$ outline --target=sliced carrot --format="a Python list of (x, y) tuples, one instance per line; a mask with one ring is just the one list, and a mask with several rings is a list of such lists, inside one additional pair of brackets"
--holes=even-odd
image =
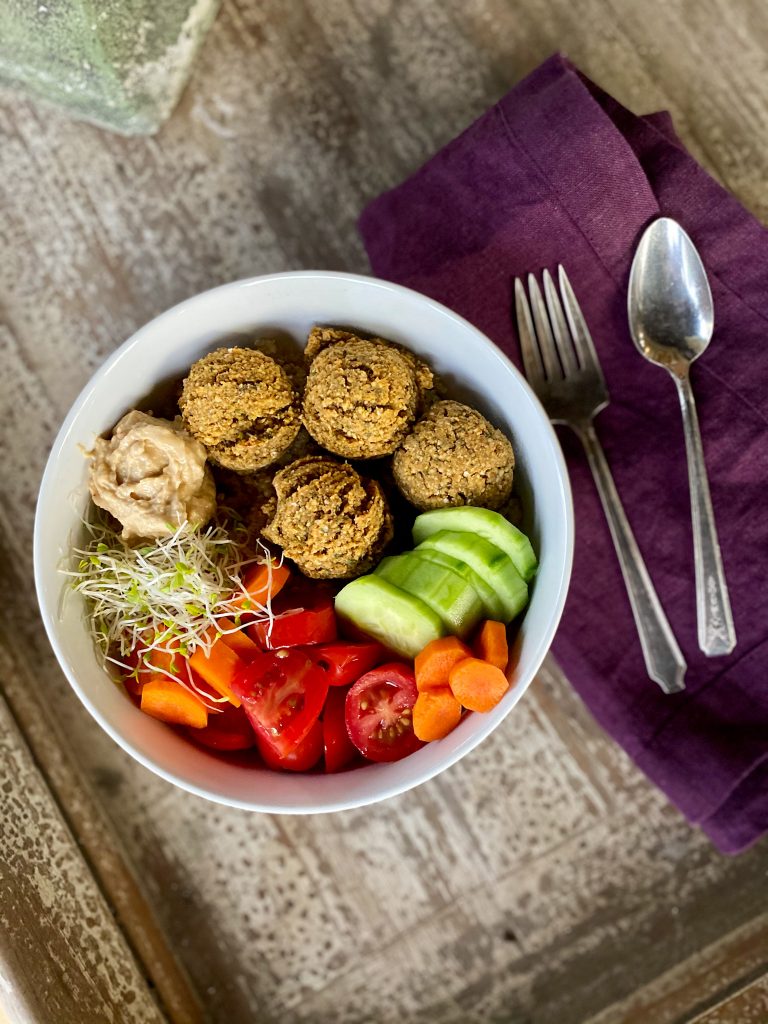
[(230, 602), (231, 606), (244, 612), (255, 610), (254, 605), (262, 606), (275, 597), (287, 582), (290, 576), (290, 571), (285, 564), (258, 564), (252, 567), (244, 576), (243, 585), (248, 595), (240, 594)]
[(419, 693), (413, 709), (413, 730), (418, 739), (426, 742), (441, 739), (453, 730), (461, 718), (461, 706), (448, 686), (430, 689)]
[(182, 657), (177, 650), (156, 649), (147, 653), (149, 661), (149, 666), (145, 661), (143, 671), (149, 671), (154, 675), (161, 675), (165, 674), (178, 675), (181, 671)]
[(155, 676), (143, 686), (141, 694), (141, 710), (153, 717), (165, 722), (199, 728), (206, 727), (208, 718), (208, 710), (200, 700), (180, 684), (164, 676)]
[(482, 660), (470, 657), (458, 662), (450, 671), (449, 684), (454, 696), (462, 706), (470, 710), (481, 712), (489, 711), (498, 704), (510, 686), (505, 674), (501, 669)]
[(447, 636), (430, 641), (415, 658), (415, 677), (418, 691), (424, 691), (447, 686), (451, 669), (459, 661), (471, 656), (470, 649), (455, 636)]
[(188, 679), (183, 680), (192, 685), (197, 695), (207, 707), (210, 713), (217, 714), (224, 711), (229, 701), (223, 699), (220, 693), (197, 673), (187, 665)]
[(216, 623), (222, 633), (221, 640), (240, 657), (247, 659), (254, 657), (261, 650), (258, 646), (242, 629), (238, 629), (234, 621), (227, 618), (219, 618)]
[(180, 676), (182, 672), (183, 658), (176, 648), (178, 641), (171, 640), (167, 646), (169, 649), (159, 648), (150, 650), (146, 648), (142, 649), (139, 658), (138, 683), (142, 686), (156, 677)]
[(485, 620), (477, 636), (473, 647), (477, 657), (495, 666), (505, 672), (509, 658), (506, 628), (504, 623), (492, 620)]
[(208, 655), (202, 647), (197, 647), (189, 659), (189, 666), (221, 695), (227, 698), (235, 707), (239, 707), (241, 702), (232, 690), (231, 685), (235, 676), (244, 664), (241, 659), (221, 637), (213, 642)]

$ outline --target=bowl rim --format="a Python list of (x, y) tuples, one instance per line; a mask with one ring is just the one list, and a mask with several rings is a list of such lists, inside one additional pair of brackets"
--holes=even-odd
[[(33, 565), (36, 593), (43, 625), (59, 666), (76, 695), (92, 717), (119, 747), (150, 771), (183, 790), (216, 803), (252, 812), (298, 815), (348, 810), (377, 803), (404, 793), (428, 781), (452, 766), (480, 744), (509, 714), (532, 682), (549, 650), (563, 613), (573, 565), (574, 547), (574, 510), (570, 480), (561, 446), (550, 420), (526, 378), (503, 351), (481, 330), (445, 305), (414, 289), (368, 275), (338, 271), (304, 269), (251, 276), (215, 286), (187, 298), (163, 311), (142, 325), (120, 344), (93, 373), (74, 400), (55, 438), (41, 479), (35, 511), (33, 538)], [(279, 281), (303, 279), (345, 281), (352, 284), (378, 288), (416, 300), (449, 318), (472, 335), (483, 347), (488, 348), (517, 380), (538, 412), (556, 464), (560, 498), (564, 511), (564, 559), (561, 565), (547, 630), (538, 639), (526, 673), (528, 677), (517, 698), (497, 720), (487, 722), (441, 761), (407, 779), (381, 787), (374, 795), (320, 802), (316, 805), (295, 807), (230, 797), (205, 789), (164, 767), (138, 750), (96, 707), (80, 684), (75, 671), (71, 669), (59, 643), (55, 611), (45, 599), (41, 555), (43, 511), (47, 506), (58, 459), (68, 442), (71, 431), (90, 395), (99, 388), (113, 366), (149, 333), (184, 309), (213, 300), (218, 296), (239, 288)]]

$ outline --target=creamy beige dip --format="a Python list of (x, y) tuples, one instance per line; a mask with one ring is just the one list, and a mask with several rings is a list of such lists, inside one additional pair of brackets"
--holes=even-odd
[(205, 524), (215, 512), (216, 497), (213, 477), (206, 463), (206, 448), (187, 433), (181, 420), (170, 421), (132, 410), (117, 423), (109, 440), (99, 438), (94, 445), (90, 466), (89, 487), (94, 503), (110, 512), (121, 524), (123, 541), (166, 537), (183, 522)]

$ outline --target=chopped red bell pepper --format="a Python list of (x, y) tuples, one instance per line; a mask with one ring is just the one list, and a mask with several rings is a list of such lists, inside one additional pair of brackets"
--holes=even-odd
[(362, 675), (387, 658), (387, 653), (380, 644), (373, 642), (338, 642), (334, 643), (325, 643), (309, 649), (307, 653), (326, 672), (329, 686), (347, 686), (352, 684)]
[(327, 598), (311, 606), (294, 608), (275, 615), (271, 621), (260, 621), (252, 623), (248, 628), (249, 636), (264, 650), (269, 650), (329, 642), (335, 640), (337, 636), (336, 617), (332, 600)]
[(230, 704), (225, 704), (222, 711), (218, 713), (210, 713), (206, 727), (202, 729), (190, 730), (189, 735), (197, 742), (207, 747), (222, 751), (229, 751), (249, 749), (256, 744), (256, 735), (242, 707), (238, 708)]

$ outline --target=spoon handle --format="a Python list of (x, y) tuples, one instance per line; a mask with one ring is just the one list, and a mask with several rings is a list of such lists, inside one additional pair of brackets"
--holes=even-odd
[(687, 458), (693, 532), (697, 609), (698, 639), (700, 649), (708, 656), (724, 655), (732, 651), (736, 643), (736, 637), (711, 500), (695, 401), (686, 366), (684, 372), (673, 373), (682, 410)]
[(592, 423), (578, 425), (577, 432), (584, 446), (614, 543), (639, 636), (648, 675), (668, 694), (683, 690), (686, 664), (651, 580), (617, 492), (607, 460)]

